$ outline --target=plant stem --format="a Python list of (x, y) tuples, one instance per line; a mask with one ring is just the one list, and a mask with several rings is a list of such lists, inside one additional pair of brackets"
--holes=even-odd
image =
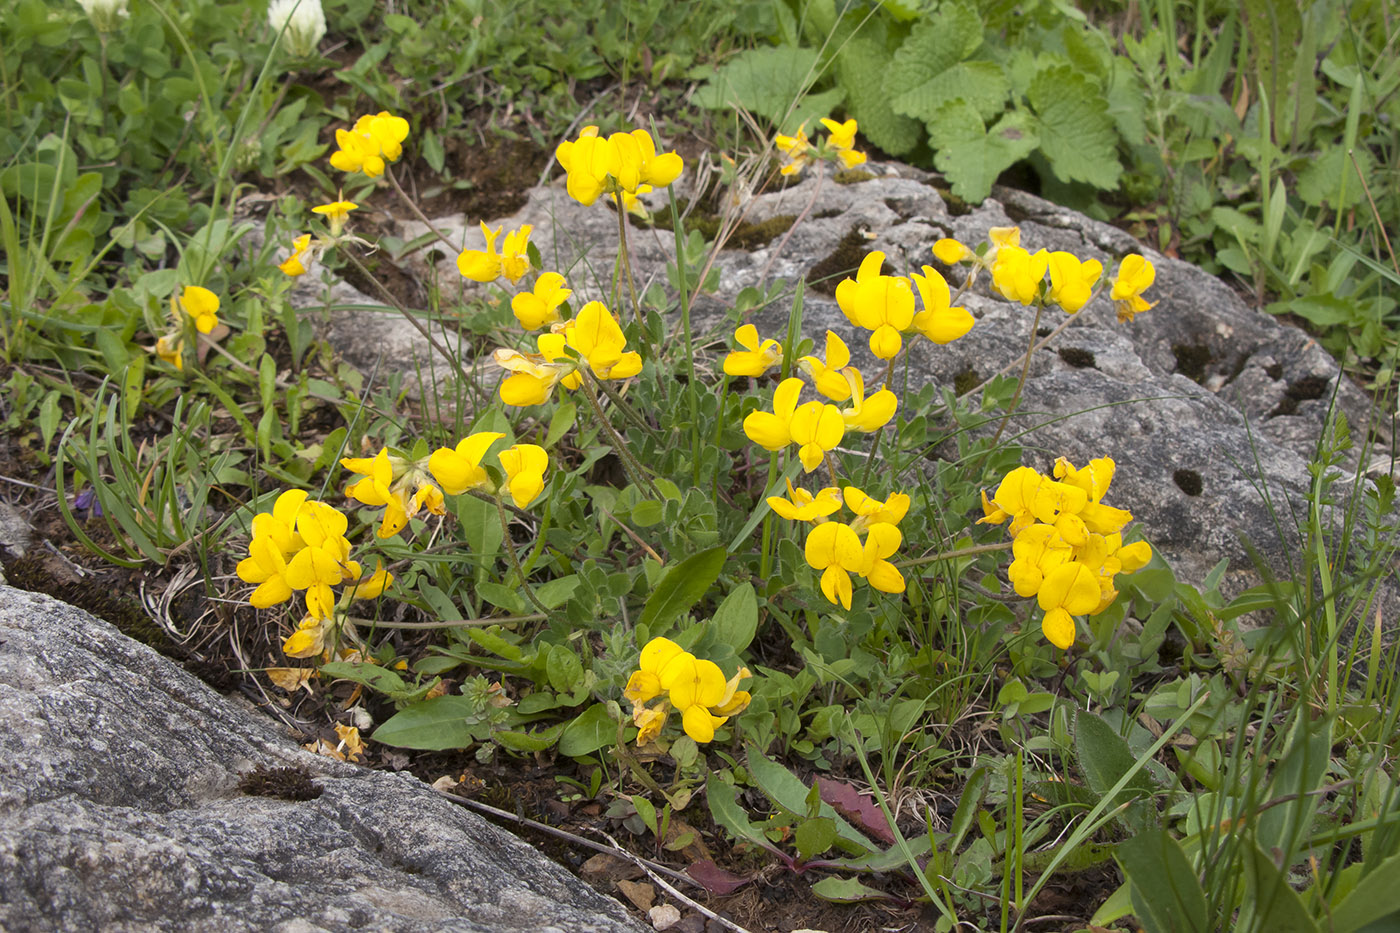
[(658, 502), (664, 499), (641, 465), (635, 458), (627, 447), (624, 440), (611, 424), (602, 408), (596, 392), (590, 380), (592, 374), (584, 374), (581, 387), (594, 412), (596, 418), (611, 438), (614, 451), (618, 456), (633, 483), (645, 486)]
[(988, 448), (988, 453), (995, 447), (1015, 411), (1028, 377), (1029, 370), (1033, 354), (1036, 348), (1036, 341), (1039, 321), (1043, 311), (1043, 303), (1038, 302), (1030, 333), (1029, 345), (1025, 355), (1021, 373), (1015, 392), (1006, 413), (1001, 420)]
[(429, 343), (433, 349), (452, 364), (461, 379), (466, 380), (468, 376), (461, 363), (460, 359), (450, 353), (414, 315), (381, 283), (349, 249), (342, 249), (341, 252), (368, 280), (372, 281), (379, 292)]
[(454, 244), (425, 216), (414, 200), (406, 194), (394, 176), (392, 171), (387, 165), (383, 176), (388, 179), (391, 185), (413, 214), (441, 241), (451, 249), (460, 252), (462, 246)]
[(510, 534), (509, 524), (500, 496), (496, 495), (494, 499), (503, 534), (503, 541), (512, 565), (519, 577), (520, 587), (533, 606), (547, 617), (549, 610), (539, 600), (527, 579), (519, 560), (518, 555)]

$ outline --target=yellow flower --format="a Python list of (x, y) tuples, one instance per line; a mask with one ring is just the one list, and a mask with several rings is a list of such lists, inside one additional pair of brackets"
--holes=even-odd
[(757, 411), (750, 413), (743, 422), (743, 430), (749, 439), (770, 452), (776, 452), (791, 443), (792, 437), (790, 426), (803, 385), (802, 381), (794, 376), (782, 381), (775, 391), (773, 402), (773, 412)]
[(881, 522), (871, 525), (867, 533), (860, 573), (873, 587), (883, 592), (894, 594), (903, 593), (907, 587), (900, 571), (887, 559), (895, 554), (902, 542), (902, 534), (895, 525)]
[(570, 196), (583, 205), (591, 205), (606, 190), (609, 177), (616, 175), (619, 170), (619, 159), (616, 147), (600, 137), (596, 126), (585, 126), (580, 132), (579, 138), (574, 141), (564, 140), (556, 149), (556, 159), (566, 171), (566, 190)]
[(216, 294), (209, 290), (200, 286), (186, 286), (178, 299), (179, 306), (193, 319), (197, 330), (203, 334), (209, 334), (218, 324), (217, 312), (220, 306), (220, 300)]
[(826, 522), (815, 527), (809, 534), (805, 544), (804, 555), (811, 568), (822, 571), (820, 586), (824, 595), (831, 603), (838, 603), (848, 610), (851, 608), (852, 588), (850, 573), (859, 573), (865, 565), (865, 550), (856, 532), (848, 525), (838, 522)]
[(890, 389), (881, 389), (867, 399), (864, 390), (863, 375), (856, 367), (847, 367), (843, 372), (848, 383), (851, 404), (840, 411), (847, 429), (869, 433), (884, 427), (894, 416), (898, 403), (896, 395)]
[(387, 571), (382, 561), (376, 561), (376, 568), (371, 576), (355, 582), (345, 588), (342, 592), (339, 604), (343, 607), (348, 607), (351, 602), (358, 600), (368, 600), (377, 598), (393, 583), (394, 579), (393, 575)]
[(1155, 305), (1142, 298), (1142, 293), (1155, 282), (1155, 269), (1151, 262), (1139, 254), (1131, 254), (1123, 259), (1113, 282), (1111, 297), (1116, 306), (1118, 319), (1121, 323), (1131, 321), (1136, 314), (1149, 309)]
[(615, 318), (602, 302), (592, 301), (583, 306), (575, 318), (568, 322), (564, 334), (565, 341), (588, 365), (593, 374), (600, 379), (626, 379), (641, 372), (642, 361), (638, 352), (625, 350), (625, 337)]
[(945, 278), (929, 265), (923, 265), (921, 274), (914, 273), (911, 277), (919, 293), (924, 310), (916, 314), (912, 321), (912, 327), (935, 344), (945, 345), (967, 334), (976, 322), (973, 316), (964, 307), (950, 307), (951, 293)]
[(313, 213), (321, 214), (326, 216), (330, 227), (330, 232), (333, 237), (341, 232), (350, 211), (356, 210), (359, 205), (346, 200), (340, 199), (334, 202), (316, 206), (312, 208)]
[(1073, 314), (1080, 310), (1090, 299), (1093, 287), (1102, 274), (1102, 265), (1096, 260), (1081, 261), (1070, 252), (1057, 251), (1049, 254), (1049, 271), (1051, 284), (1047, 297), (1047, 301), (1059, 305), (1065, 312)]
[(159, 358), (172, 365), (180, 372), (183, 368), (183, 359), (184, 343), (183, 338), (179, 333), (163, 335), (156, 342), (153, 351)]
[(843, 491), (845, 505), (858, 517), (852, 524), (853, 530), (859, 533), (875, 524), (882, 523), (897, 525), (907, 514), (912, 501), (908, 493), (894, 492), (884, 501), (873, 498), (857, 487), (847, 486)]
[(527, 248), (532, 226), (527, 224), (508, 233), (505, 238), (503, 249), (498, 253), (495, 247), (495, 240), (500, 235), (502, 228), (493, 231), (482, 221), (480, 225), (486, 244), (486, 250), (464, 250), (456, 260), (460, 274), (469, 279), (483, 283), (492, 282), (503, 275), (514, 284), (529, 270)]
[(383, 111), (378, 114), (361, 116), (350, 131), (336, 129), (336, 139), (339, 150), (331, 155), (330, 160), (333, 167), (346, 172), (362, 171), (371, 178), (384, 174), (386, 162), (397, 161), (402, 153), (402, 143), (408, 135), (409, 127), (406, 120)]
[(649, 132), (638, 128), (630, 133), (615, 133), (608, 140), (618, 151), (619, 169), (614, 178), (621, 191), (636, 194), (644, 187), (648, 189), (668, 187), (683, 171), (683, 160), (675, 152), (656, 154), (654, 141)]
[(883, 275), (880, 271), (885, 257), (882, 251), (872, 251), (863, 260), (854, 280), (847, 278), (838, 284), (835, 294), (839, 307), (852, 324), (872, 331), (869, 348), (878, 359), (892, 360), (902, 348), (901, 332), (910, 328), (914, 315), (914, 295), (908, 278)]
[[(572, 361), (554, 362), (559, 356), (563, 345), (562, 334), (540, 334), (536, 344), (542, 348), (549, 347), (551, 353), (528, 354), (508, 348), (498, 348), (493, 355), (494, 363), (512, 373), (502, 383), (499, 391), (501, 400), (507, 405), (526, 406), (540, 404), (547, 400), (555, 385), (564, 379), (576, 376)], [(577, 386), (575, 381), (570, 388)]]
[(854, 138), (858, 128), (856, 119), (849, 119), (842, 123), (823, 117), (820, 122), (825, 126), (829, 133), (828, 142), (829, 147), (834, 150), (845, 168), (850, 169), (867, 161), (865, 153), (854, 150)]
[(1038, 606), (1047, 612), (1042, 622), (1042, 631), (1047, 640), (1063, 651), (1074, 643), (1075, 627), (1072, 616), (1087, 614), (1100, 603), (1100, 588), (1097, 578), (1090, 568), (1075, 560), (1061, 565), (1047, 574), (1037, 593)]
[(348, 486), (344, 492), (347, 496), (365, 505), (385, 507), (385, 513), (377, 535), (381, 540), (393, 537), (423, 508), (436, 515), (446, 514), (443, 493), (429, 479), (418, 463), (412, 463), (389, 455), (387, 448), (382, 448), (374, 458), (345, 458), (340, 461), (345, 468), (366, 478)]
[(941, 238), (932, 247), (933, 254), (940, 262), (950, 266), (963, 262), (978, 260), (977, 254), (971, 249), (953, 238)]
[(836, 402), (846, 401), (851, 395), (851, 385), (844, 370), (848, 367), (850, 356), (848, 347), (835, 332), (828, 330), (826, 334), (826, 348), (824, 361), (814, 356), (803, 356), (797, 362), (797, 368), (811, 379), (817, 392)]
[(790, 479), (787, 480), (788, 498), (776, 496), (768, 497), (766, 501), (776, 514), (786, 519), (815, 523), (823, 523), (828, 516), (840, 509), (842, 502), (841, 491), (835, 487), (826, 487), (814, 495), (806, 490), (794, 488)]
[(548, 466), (548, 456), (544, 448), (531, 444), (516, 444), (500, 453), (499, 459), (508, 479), (508, 489), (517, 508), (526, 508), (544, 489), (543, 475)]
[(775, 137), (775, 145), (785, 158), (785, 162), (780, 171), (782, 175), (786, 176), (798, 174), (804, 169), (807, 162), (810, 157), (811, 147), (803, 127), (799, 127), (795, 134), (791, 136), (779, 134)]
[(680, 646), (667, 638), (657, 637), (650, 640), (642, 650), (639, 662), (639, 670), (633, 673), (624, 691), (624, 697), (636, 704), (646, 703), (663, 692), (660, 677), (662, 669), (674, 658), (684, 653)]
[(715, 728), (725, 722), (727, 717), (714, 716), (709, 710), (726, 698), (727, 682), (720, 668), (712, 661), (697, 658), (686, 652), (681, 652), (670, 659), (661, 670), (659, 680), (661, 687), (668, 691), (670, 703), (681, 712), (684, 731), (698, 743), (713, 741)]
[(511, 308), (518, 321), (526, 330), (535, 330), (560, 320), (559, 308), (573, 293), (567, 286), (564, 276), (556, 272), (545, 272), (538, 277), (531, 292), (520, 292), (512, 298)]
[(457, 495), (471, 489), (489, 489), (491, 485), (490, 477), (480, 463), (490, 446), (505, 435), (497, 432), (477, 432), (462, 439), (454, 449), (440, 448), (433, 452), (429, 459), (428, 468), (446, 494)]
[(832, 404), (813, 401), (797, 407), (794, 411), (788, 427), (793, 442), (799, 445), (799, 458), (806, 472), (810, 473), (822, 463), (827, 453), (836, 448), (844, 437), (846, 426), (842, 411)]
[(286, 577), (287, 558), (305, 545), (295, 530), (297, 517), (307, 498), (307, 492), (300, 490), (288, 490), (277, 496), (272, 513), (259, 513), (252, 520), (252, 539), (249, 545), (249, 556), (238, 564), (236, 571), (240, 579), (247, 583), (260, 584), (249, 599), (254, 608), (267, 608), (285, 601), (291, 597), (293, 590)]
[(350, 545), (344, 535), (348, 527), (346, 515), (326, 503), (311, 500), (305, 502), (297, 513), (295, 529), (305, 546), (296, 552), (286, 564), (285, 581), (293, 589), (306, 590), (307, 611), (322, 618), (330, 617), (334, 604), (331, 586), (359, 577), (359, 567), (349, 560)]
[(1008, 245), (999, 247), (992, 267), (993, 287), (1007, 299), (1026, 305), (1032, 304), (1037, 298), (1049, 264), (1049, 254), (1043, 249), (1033, 255), (1021, 247)]
[(291, 255), (278, 266), (279, 270), (290, 277), (296, 277), (304, 274), (308, 271), (306, 263), (303, 258), (308, 253), (312, 237), (308, 232), (299, 236), (294, 241)]
[(285, 655), (294, 658), (307, 658), (321, 655), (325, 649), (325, 639), (329, 621), (308, 613), (301, 621), (296, 631), (284, 641), (282, 648)]
[(744, 324), (735, 331), (735, 342), (744, 349), (729, 352), (723, 363), (723, 370), (727, 375), (757, 377), (764, 375), (769, 369), (782, 364), (783, 358), (782, 348), (776, 340), (767, 339), (760, 342), (756, 327), (751, 324)]
[(578, 140), (561, 142), (556, 149), (556, 158), (567, 174), (566, 188), (570, 196), (584, 205), (590, 205), (605, 192), (629, 194), (634, 196), (644, 189), (668, 187), (683, 171), (683, 159), (674, 152), (657, 155), (654, 141), (648, 131), (639, 129), (628, 133), (616, 133), (605, 139), (600, 137), (596, 125), (582, 128)]
[(642, 748), (660, 735), (668, 717), (669, 705), (664, 702), (654, 709), (639, 705), (633, 708), (633, 720), (638, 729), (636, 740), (637, 747)]

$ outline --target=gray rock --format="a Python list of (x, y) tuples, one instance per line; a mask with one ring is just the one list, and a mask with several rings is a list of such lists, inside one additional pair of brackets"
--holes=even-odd
[[(1360, 441), (1371, 414), (1369, 400), (1306, 333), (1246, 306), (1224, 283), (1192, 266), (1146, 250), (1125, 232), (1023, 193), (1002, 189), (974, 211), (953, 217), (926, 174), (903, 165), (870, 166), (879, 177), (847, 185), (813, 179), (752, 199), (745, 218), (756, 223), (783, 215), (808, 215), (790, 234), (751, 251), (724, 250), (715, 262), (720, 288), (695, 304), (695, 328), (725, 346), (737, 292), (783, 278), (791, 285), (853, 242), (887, 252), (886, 270), (901, 273), (934, 264), (929, 247), (944, 234), (976, 245), (991, 226), (1019, 225), (1027, 248), (1063, 249), (1102, 261), (1109, 276), (1128, 252), (1144, 252), (1158, 269), (1149, 297), (1157, 307), (1121, 325), (1105, 295), (1080, 312), (1067, 329), (1034, 355), (1022, 403), (1008, 433), (1027, 448), (1026, 462), (1046, 471), (1058, 455), (1078, 462), (1111, 455), (1120, 465), (1109, 501), (1132, 510), (1140, 528), (1185, 580), (1199, 583), (1222, 557), (1231, 563), (1222, 587), (1228, 595), (1259, 581), (1249, 552), (1252, 546), (1277, 574), (1288, 575), (1296, 544), (1292, 515), (1301, 511), (1311, 478), (1307, 468), (1334, 399)], [(520, 213), (488, 222), (509, 229), (529, 222), (547, 267), (565, 272), (584, 299), (605, 296), (617, 242), (615, 214), (604, 206), (580, 207), (556, 184), (533, 190)], [(987, 295), (985, 276), (961, 300), (979, 321), (967, 337), (943, 348), (917, 339), (909, 356), (911, 384), (952, 384), (960, 377), (1018, 370), (1032, 323), (1032, 312)], [(808, 286), (804, 301), (804, 334), (818, 341), (828, 327), (844, 337), (863, 369), (874, 364), (862, 335), (856, 335), (830, 295)], [(662, 281), (675, 252), (669, 231), (641, 230), (632, 235), (633, 264), (640, 282)], [(1397, 466), (1384, 452), (1391, 439), (1376, 425), (1375, 445), (1354, 450), (1349, 468), (1393, 472)], [(750, 317), (764, 335), (782, 336), (791, 301), (782, 299)], [(476, 218), (455, 217), (439, 222), (452, 238), (477, 246)], [(1041, 320), (1041, 329), (1058, 326), (1065, 315), (1052, 309)], [(450, 256), (436, 268), (439, 275), (456, 275)], [(423, 226), (407, 222), (405, 239), (422, 232)]]
[[(629, 931), (641, 930), (618, 903), (596, 892), (523, 842), (449, 802), (411, 776), (369, 771), (304, 752), (263, 717), (229, 702), (167, 660), (78, 609), (41, 595), (0, 587), (0, 930), (314, 930)], [(257, 766), (308, 768), (323, 792), (313, 800), (299, 802), (242, 794), (239, 777)]]

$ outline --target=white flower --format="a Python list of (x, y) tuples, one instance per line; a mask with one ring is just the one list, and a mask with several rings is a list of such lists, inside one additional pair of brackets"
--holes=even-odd
[(127, 0), (78, 0), (79, 4), (99, 32), (108, 33), (115, 31), (119, 24), (121, 19), (128, 17)]
[(294, 56), (303, 57), (313, 54), (326, 32), (327, 27), (321, 0), (271, 0), (268, 11), (268, 20), (271, 27), (280, 33), (286, 27), (282, 34), (288, 49)]

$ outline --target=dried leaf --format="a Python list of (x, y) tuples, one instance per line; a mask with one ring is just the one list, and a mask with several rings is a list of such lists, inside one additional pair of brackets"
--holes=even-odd
[(652, 884), (626, 880), (620, 880), (616, 882), (618, 888), (629, 901), (640, 910), (645, 911), (650, 910), (655, 900), (656, 890)]
[(832, 779), (817, 777), (821, 799), (830, 805), (840, 814), (855, 823), (867, 833), (889, 845), (893, 845), (896, 841), (883, 813), (875, 801), (852, 786)]
[(265, 670), (268, 679), (276, 686), (290, 693), (294, 692), (300, 688), (305, 688), (309, 694), (313, 692), (308, 682), (316, 672), (314, 668), (302, 668), (272, 667)]
[(720, 868), (711, 860), (703, 860), (692, 864), (686, 868), (686, 873), (694, 880), (703, 886), (712, 894), (722, 896), (729, 894), (748, 883), (751, 879), (728, 872)]

